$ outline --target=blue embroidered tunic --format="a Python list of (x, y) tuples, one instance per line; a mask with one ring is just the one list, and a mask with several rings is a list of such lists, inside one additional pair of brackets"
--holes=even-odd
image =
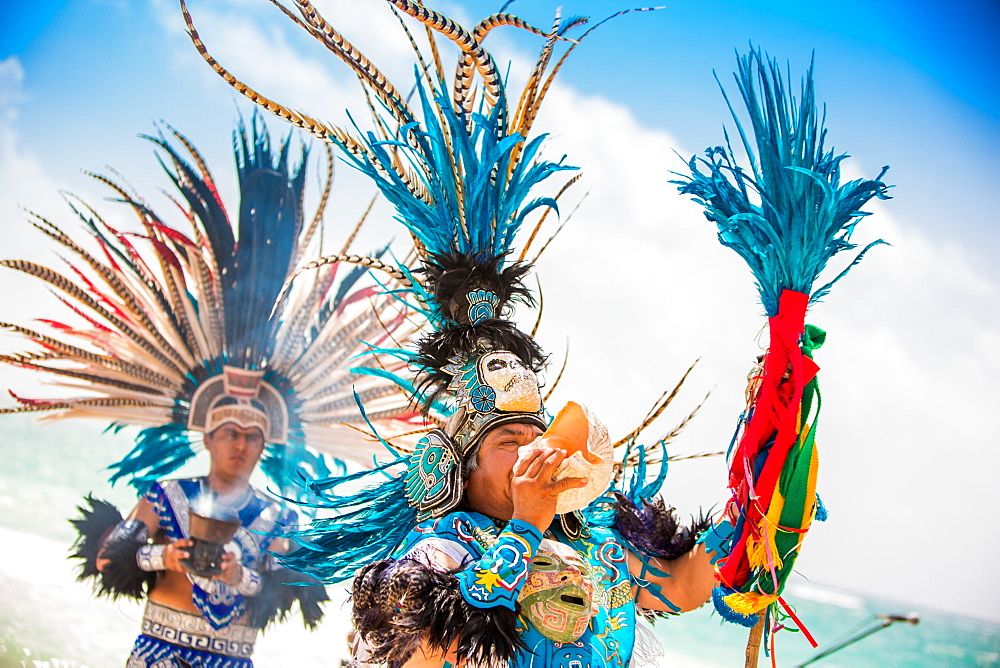
[[(233, 540), (237, 549), (238, 560), (244, 566), (260, 572), (272, 566), (267, 551), (274, 539), (271, 535), (279, 525), (294, 524), (295, 516), (293, 511), (279, 509), (278, 504), (249, 487), (246, 494), (231, 508), (239, 518), (241, 525)], [(208, 486), (205, 478), (162, 481), (153, 484), (144, 497), (151, 503), (157, 514), (160, 529), (171, 542), (189, 537), (189, 514), (192, 506)], [(245, 599), (235, 588), (219, 580), (189, 575), (193, 588), (192, 601), (204, 617), (215, 629), (223, 628), (241, 617), (245, 609)]]

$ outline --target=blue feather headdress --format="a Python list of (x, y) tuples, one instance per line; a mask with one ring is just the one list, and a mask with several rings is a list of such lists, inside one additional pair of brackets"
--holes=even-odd
[(1, 263), (36, 277), (63, 293), (63, 301), (85, 322), (82, 327), (47, 320), (56, 333), (50, 336), (12, 323), (4, 326), (34, 342), (43, 351), (3, 357), (2, 361), (61, 379), (64, 386), (80, 390), (83, 395), (47, 400), (19, 398), (19, 406), (0, 409), (0, 413), (44, 412), (52, 417), (93, 417), (111, 420), (116, 429), (129, 424), (143, 427), (130, 454), (111, 466), (113, 482), (123, 478), (140, 490), (174, 471), (195, 454), (189, 431), (210, 431), (212, 407), (230, 395), (230, 372), (241, 372), (253, 387), (229, 404), (260, 417), (269, 446), (261, 469), (288, 494), (299, 489), (287, 484), (291, 470), (325, 478), (335, 464), (321, 453), (365, 463), (383, 446), (363, 433), (366, 427), (354, 404), (357, 395), (369, 404), (374, 421), (384, 433), (410, 431), (416, 413), (394, 382), (364, 372), (371, 368), (398, 370), (402, 362), (370, 355), (360, 362), (354, 357), (392, 336), (405, 341), (409, 334), (398, 302), (375, 286), (359, 283), (366, 269), (341, 271), (339, 265), (328, 266), (286, 294), (281, 287), (311, 244), (329, 197), (333, 163), (315, 215), (307, 222), (303, 212), (308, 148), (294, 150), (290, 138), (276, 146), (256, 112), (248, 128), (242, 121), (233, 136), (240, 191), (239, 213), (235, 225), (199, 152), (172, 128), (167, 136), (146, 137), (162, 151), (158, 157), (177, 193), (172, 199), (182, 214), (182, 225), (170, 225), (145, 201), (111, 180), (97, 175), (136, 213), (142, 232), (135, 234), (115, 230), (86, 205), (71, 205), (98, 249), (95, 254), (46, 219), (36, 216), (31, 224), (76, 257), (70, 278), (37, 264), (11, 259)]
[[(470, 30), (413, 0), (387, 0), (394, 10), (426, 26), (430, 45), (426, 57), (399, 17), (417, 56), (414, 104), (306, 0), (297, 0), (298, 15), (282, 7), (283, 12), (355, 71), (372, 103), (375, 124), (371, 132), (334, 127), (268, 99), (240, 82), (208, 53), (182, 0), (182, 7), (191, 39), (205, 60), (237, 91), (275, 114), (337, 145), (350, 163), (373, 180), (413, 238), (420, 263), (391, 269), (408, 287), (396, 295), (426, 317), (431, 329), (413, 349), (383, 349), (378, 352), (404, 359), (417, 371), (415, 378), (377, 372), (411, 391), (425, 413), (444, 427), (425, 434), (412, 453), (400, 453), (383, 468), (357, 477), (338, 477), (306, 483), (317, 496), (315, 503), (337, 516), (316, 522), (299, 536), (308, 544), (287, 563), (330, 582), (350, 577), (358, 567), (389, 554), (402, 537), (401, 531), (419, 520), (444, 514), (461, 501), (462, 465), (487, 429), (506, 421), (530, 422), (543, 427), (547, 424), (536, 374), (546, 359), (536, 342), (509, 319), (516, 304), (534, 302), (523, 281), (532, 264), (523, 260), (534, 233), (515, 259), (516, 239), (529, 214), (556, 208), (556, 198), (533, 194), (552, 174), (573, 168), (539, 157), (544, 136), (531, 134), (539, 106), (566, 57), (593, 28), (572, 41), (565, 35), (588, 20), (582, 17), (557, 18), (547, 33), (508, 13), (494, 14)], [(515, 106), (510, 103), (506, 82), (482, 42), (495, 27), (512, 26), (544, 37), (545, 42)], [(453, 43), (459, 51), (454, 77), (445, 75), (435, 35)], [(315, 266), (345, 258), (336, 256), (315, 262)], [(356, 256), (368, 266), (384, 266)]]

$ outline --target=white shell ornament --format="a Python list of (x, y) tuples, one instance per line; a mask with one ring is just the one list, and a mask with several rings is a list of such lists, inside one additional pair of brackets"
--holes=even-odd
[(613, 450), (606, 426), (586, 407), (575, 402), (569, 402), (558, 414), (544, 434), (529, 448), (554, 447), (566, 450), (568, 455), (556, 471), (553, 480), (575, 477), (589, 479), (586, 487), (570, 489), (560, 494), (557, 500), (556, 513), (563, 514), (584, 508), (598, 498), (607, 490), (613, 476)]

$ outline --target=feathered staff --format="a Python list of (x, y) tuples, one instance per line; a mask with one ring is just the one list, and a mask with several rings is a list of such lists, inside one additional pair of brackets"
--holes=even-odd
[(371, 453), (382, 448), (376, 439), (364, 436), (355, 403), (360, 396), (386, 434), (409, 431), (416, 414), (394, 384), (356, 371), (387, 362), (373, 355), (358, 363), (353, 357), (393, 337), (404, 339), (413, 333), (396, 302), (379, 288), (358, 286), (365, 269), (337, 272), (344, 265), (327, 267), (286, 295), (280, 291), (284, 280), (310, 246), (328, 201), (333, 171), (330, 161), (325, 187), (314, 216), (307, 222), (304, 216), (306, 146), (295, 156), (289, 139), (275, 147), (256, 112), (249, 130), (241, 123), (233, 139), (241, 195), (237, 220), (233, 220), (200, 153), (178, 132), (149, 138), (162, 152), (159, 159), (176, 190), (173, 202), (181, 213), (182, 225), (169, 225), (151, 206), (119, 184), (98, 175), (136, 214), (142, 233), (126, 233), (112, 227), (90, 207), (71, 204), (98, 250), (94, 254), (50, 221), (35, 215), (31, 224), (70, 253), (70, 276), (22, 260), (5, 260), (0, 264), (32, 275), (56, 289), (65, 305), (84, 320), (84, 327), (46, 320), (52, 335), (12, 323), (2, 325), (37, 344), (42, 350), (3, 357), (2, 361), (58, 379), (71, 393), (56, 399), (16, 398), (21, 405), (0, 409), (0, 413), (48, 412), (52, 418), (89, 417), (111, 420), (115, 425), (142, 425), (134, 450), (113, 466), (112, 482), (123, 477), (140, 489), (177, 469), (195, 453), (188, 436), (194, 393), (228, 366), (261, 371), (280, 436), (262, 465), (265, 472), (287, 490), (284, 473), (299, 468), (313, 476), (330, 473), (324, 458), (305, 449), (306, 443), (321, 451), (370, 465)]
[(690, 159), (690, 175), (674, 183), (706, 208), (705, 216), (717, 225), (720, 242), (740, 254), (752, 269), (769, 324), (770, 340), (767, 352), (748, 389), (748, 406), (740, 421), (742, 433), (730, 455), (729, 483), (735, 515), (735, 532), (731, 539), (731, 554), (718, 566), (717, 608), (726, 619), (752, 626), (781, 593), (813, 518), (825, 514), (815, 492), (818, 463), (814, 431), (820, 405), (813, 350), (822, 344), (826, 333), (804, 322), (808, 306), (826, 295), (833, 284), (847, 273), (878, 240), (863, 248), (844, 270), (818, 288), (813, 286), (834, 255), (857, 248), (850, 240), (857, 222), (867, 214), (859, 209), (872, 198), (888, 199), (883, 170), (876, 179), (840, 183), (840, 164), (847, 156), (826, 149), (824, 121), (815, 101), (811, 64), (804, 77), (799, 101), (790, 95), (778, 64), (757, 49), (740, 58), (736, 80), (750, 119), (750, 137), (726, 96), (750, 165), (747, 171), (738, 164), (727, 133), (726, 146), (707, 149), (707, 158)]

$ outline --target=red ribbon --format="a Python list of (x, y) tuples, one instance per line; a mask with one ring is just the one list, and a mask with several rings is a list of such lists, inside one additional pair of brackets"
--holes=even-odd
[[(752, 411), (731, 463), (729, 485), (744, 516), (744, 533), (720, 568), (719, 575), (724, 584), (737, 589), (746, 583), (750, 575), (750, 568), (746, 552), (747, 535), (758, 532), (761, 520), (766, 514), (789, 452), (797, 440), (800, 429), (799, 418), (803, 389), (817, 373), (819, 367), (801, 352), (800, 343), (804, 330), (804, 321), (809, 299), (805, 293), (784, 290), (779, 299), (778, 313), (769, 319), (770, 341), (759, 386), (753, 402)], [(765, 459), (762, 466), (757, 461), (762, 455)], [(769, 452), (763, 449), (771, 442)], [(759, 470), (754, 480), (749, 477)]]
[(778, 601), (781, 606), (784, 610), (792, 619), (814, 649), (819, 645), (812, 635), (794, 612), (792, 608), (787, 604), (783, 598), (779, 596)]

